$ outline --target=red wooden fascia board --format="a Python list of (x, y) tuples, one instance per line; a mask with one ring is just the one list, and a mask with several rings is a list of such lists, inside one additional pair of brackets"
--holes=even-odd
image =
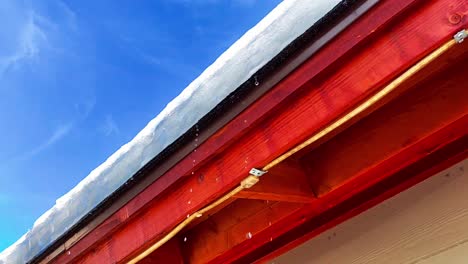
[[(241, 263), (250, 263), (263, 255), (282, 247), (286, 242), (286, 252), (289, 242), (294, 245), (294, 240), (303, 241), (302, 235), (308, 238), (319, 233), (321, 226), (330, 226), (327, 221), (333, 222), (354, 207), (371, 199), (380, 192), (393, 188), (395, 181), (413, 181), (420, 170), (424, 170), (459, 153), (468, 150), (468, 107), (466, 103), (467, 85), (462, 82), (465, 73), (462, 61), (467, 58), (467, 53), (459, 54), (468, 46), (463, 44), (456, 47), (448, 54), (425, 69), (417, 79), (428, 77), (424, 82), (418, 82), (417, 86), (376, 111), (301, 158), (303, 164), (311, 169), (307, 170), (314, 187), (326, 187), (327, 191), (300, 210), (265, 228), (257, 228), (253, 222), (238, 231), (241, 235), (252, 230), (253, 238), (245, 240), (219, 255), (205, 253), (203, 260), (210, 259), (209, 263), (230, 263), (235, 260)], [(436, 71), (443, 69), (449, 61), (451, 66), (440, 72)], [(408, 87), (415, 83), (410, 81), (403, 86)], [(194, 249), (189, 245), (188, 254)], [(351, 200), (354, 204), (350, 208)]]
[[(108, 257), (108, 262), (121, 261), (158, 238), (163, 233), (169, 230), (189, 213), (194, 211), (235, 185), (245, 176), (251, 167), (262, 165), (345, 111), (350, 106), (356, 103), (367, 94), (448, 38), (465, 24), (452, 25), (447, 18), (455, 12), (466, 12), (466, 6), (460, 1), (425, 1), (383, 1), (356, 22), (266, 95), (202, 145), (193, 153), (188, 156), (89, 234), (68, 249), (71, 253), (59, 255), (55, 262), (68, 262), (89, 253), (82, 259), (86, 262), (100, 261)], [(353, 90), (330, 89), (334, 98), (323, 98), (318, 92), (323, 93), (327, 91), (324, 87), (348, 84), (343, 78), (337, 82), (325, 81), (306, 99), (318, 104), (314, 112), (321, 112), (322, 116), (310, 119), (310, 108), (307, 112), (308, 116), (298, 115), (297, 111), (279, 106), (280, 102), (294, 99), (307, 104), (292, 95), (311, 80), (358, 46), (374, 36), (382, 41), (374, 41), (372, 45), (360, 51), (363, 55), (357, 58), (350, 55), (352, 61), (358, 61), (375, 56), (376, 49), (382, 49), (401, 44), (390, 36), (386, 36), (385, 26), (390, 22), (394, 23), (397, 16), (405, 11), (414, 15), (413, 22), (403, 23), (400, 29), (412, 31), (403, 35), (405, 43), (400, 43), (409, 46), (413, 45), (415, 49), (399, 58), (389, 58), (387, 71), (383, 69), (370, 81), (365, 75), (364, 71), (353, 71), (351, 64), (340, 72), (342, 78), (352, 73), (354, 77), (348, 81), (364, 80), (367, 86)], [(165, 196), (157, 196), (185, 176), (186, 180), (178, 189)], [(284, 129), (292, 123), (305, 125), (302, 129), (292, 133)], [(262, 132), (267, 126), (278, 131), (277, 136), (266, 137)], [(282, 114), (264, 119), (274, 109), (283, 108)], [(254, 150), (261, 148), (268, 150), (264, 154)], [(190, 191), (201, 195), (194, 198)], [(234, 139), (241, 144), (232, 145)], [(249, 153), (249, 160), (245, 159), (245, 153)], [(337, 103), (338, 107), (326, 107)], [(141, 212), (142, 207), (148, 207), (145, 211)], [(192, 170), (196, 171), (196, 175), (191, 175)], [(139, 213), (137, 218), (132, 217)]]
[[(441, 143), (441, 139), (447, 139), (433, 151), (437, 153), (440, 148), (440, 153), (421, 155), (399, 175), (393, 175), (387, 172), (382, 176), (367, 183), (359, 188), (351, 188), (358, 183), (352, 182), (346, 184), (326, 199), (332, 208), (324, 220), (320, 221), (310, 216), (311, 208), (304, 208), (282, 220), (278, 225), (287, 227), (290, 232), (283, 235), (270, 233), (258, 235), (255, 239), (265, 241), (270, 240), (272, 236), (275, 237), (274, 243), (258, 243), (264, 245), (251, 252), (236, 256), (232, 262), (237, 263), (264, 263), (289, 251), (325, 231), (363, 212), (422, 181), (468, 157), (468, 136), (460, 137), (452, 137), (461, 134), (456, 131), (465, 129), (468, 123), (468, 117), (466, 116), (423, 140), (421, 144), (415, 145), (395, 158), (400, 160), (406, 157), (418, 148)], [(399, 160), (390, 160), (377, 169), (384, 171), (387, 165), (392, 165), (391, 171), (395, 171), (394, 163)], [(351, 205), (339, 208), (334, 206), (343, 201), (346, 196), (348, 201), (355, 200)], [(370, 180), (369, 177), (357, 177), (357, 181)], [(389, 182), (384, 188), (376, 185), (385, 181)], [(222, 263), (227, 260), (216, 259), (211, 263)], [(239, 246), (232, 254), (245, 249)], [(411, 173), (412, 177), (401, 178)]]

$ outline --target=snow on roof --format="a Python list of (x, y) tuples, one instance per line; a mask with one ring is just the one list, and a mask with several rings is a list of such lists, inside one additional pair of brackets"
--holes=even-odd
[(303, 33), (341, 1), (339, 0), (286, 0), (281, 3), (254, 27), (246, 33), (227, 50), (177, 97), (139, 133), (131, 141), (124, 145), (93, 171), (69, 192), (57, 200), (55, 205), (36, 220), (32, 228), (16, 242), (0, 254), (0, 264), (23, 263), (31, 259), (49, 245), (131, 177), (148, 162), (193, 126), (205, 115), (219, 103), (279, 53), (289, 44)]

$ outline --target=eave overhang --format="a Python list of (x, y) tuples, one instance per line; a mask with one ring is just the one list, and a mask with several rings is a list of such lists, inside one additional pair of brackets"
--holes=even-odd
[[(461, 0), (411, 1), (384, 0), (353, 3), (352, 10), (345, 6), (314, 27), (294, 44), (267, 67), (263, 69), (183, 137), (136, 175), (135, 180), (114, 194), (68, 234), (31, 262), (37, 263), (123, 263), (129, 261), (163, 237), (189, 215), (206, 206), (239, 184), (254, 167), (261, 168), (351, 111), (452, 38), (454, 34), (467, 26), (468, 3)], [(184, 261), (190, 263), (244, 263), (266, 260), (333, 226), (467, 156), (468, 105), (466, 99), (468, 88), (463, 79), (463, 63), (467, 58), (467, 43), (461, 43), (409, 78), (382, 100), (331, 133), (290, 157), (253, 191), (242, 193), (213, 213), (188, 227), (164, 246)], [(226, 223), (225, 210), (231, 213), (252, 210), (250, 214), (239, 217), (237, 223)], [(146, 261), (150, 262), (163, 257), (157, 249)], [(210, 224), (222, 229), (210, 231)], [(294, 178), (285, 180), (285, 175)]]

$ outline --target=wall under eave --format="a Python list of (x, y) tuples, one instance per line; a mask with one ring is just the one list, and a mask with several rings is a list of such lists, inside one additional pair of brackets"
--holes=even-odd
[(380, 204), (308, 241), (300, 246), (269, 262), (277, 264), (307, 263), (360, 264), (364, 263), (395, 264), (399, 263), (438, 264), (463, 264), (468, 263), (468, 158), (446, 170)]

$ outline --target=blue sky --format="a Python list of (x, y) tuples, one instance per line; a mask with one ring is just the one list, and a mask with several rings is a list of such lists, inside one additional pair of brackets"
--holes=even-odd
[(138, 0), (0, 0), (0, 248), (0, 252), (27, 231), (41, 214), (54, 205), (56, 199), (63, 195), (122, 145), (130, 140), (178, 94), (225, 50), (278, 4), (281, 0)]

